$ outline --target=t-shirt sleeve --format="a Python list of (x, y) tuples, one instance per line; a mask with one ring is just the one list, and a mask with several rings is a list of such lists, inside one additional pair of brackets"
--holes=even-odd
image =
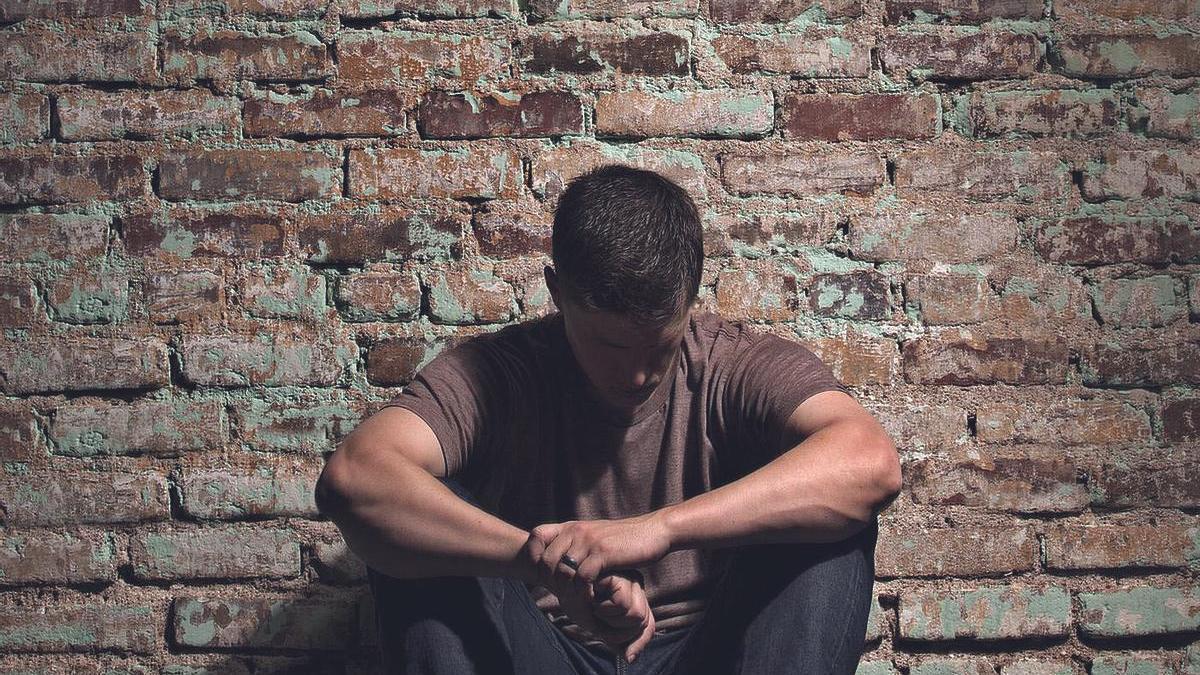
[(495, 437), (497, 423), (505, 413), (503, 407), (511, 398), (508, 394), (508, 383), (495, 359), (491, 358), (487, 349), (475, 342), (468, 341), (443, 350), (417, 372), (401, 393), (383, 405), (406, 408), (421, 417), (430, 427), (440, 443), (448, 476), (453, 476), (487, 452), (484, 440)]
[(786, 422), (799, 404), (816, 393), (835, 389), (853, 396), (851, 391), (837, 379), (830, 368), (804, 345), (770, 334), (765, 334), (736, 354), (729, 368), (721, 396), (724, 416), (745, 452), (751, 453), (755, 466), (762, 466), (787, 450), (782, 447)]

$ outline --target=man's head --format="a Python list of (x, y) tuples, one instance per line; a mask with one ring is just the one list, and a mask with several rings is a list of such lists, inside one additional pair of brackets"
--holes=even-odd
[[(698, 209), (684, 189), (658, 173), (612, 163), (573, 179), (559, 198), (554, 218), (551, 249), (554, 268), (545, 268), (547, 286), (564, 319), (568, 340), (579, 364), (600, 396), (618, 407), (629, 408), (648, 397), (674, 363), (698, 293), (703, 259), (702, 231)], [(634, 395), (624, 396), (629, 390), (642, 390)]]

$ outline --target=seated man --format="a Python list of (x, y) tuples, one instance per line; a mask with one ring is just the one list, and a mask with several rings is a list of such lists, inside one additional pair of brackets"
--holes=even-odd
[(899, 455), (884, 430), (814, 354), (800, 344), (696, 308), (703, 257), (700, 215), (686, 191), (658, 173), (610, 164), (574, 179), (557, 202), (546, 283), (558, 312), (479, 335), (439, 353), (382, 409), (362, 422), (334, 451), (317, 485), (317, 501), (368, 567), (383, 660), (389, 673), (603, 673), (626, 667), (644, 673), (853, 673), (861, 653), (872, 594), (876, 514), (900, 489)]

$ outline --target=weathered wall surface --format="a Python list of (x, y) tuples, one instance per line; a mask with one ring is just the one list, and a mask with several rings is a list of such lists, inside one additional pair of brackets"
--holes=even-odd
[(705, 305), (810, 345), (884, 422), (906, 455), (905, 493), (883, 518), (874, 616), (860, 673), (1200, 673), (1200, 396), (1200, 236), (1199, 4), (1194, 0), (673, 0), (628, 3), (611, 0), (3, 0), (0, 4), (0, 458), (0, 670), (26, 672), (375, 672), (374, 637), (362, 569), (314, 507), (311, 490), (325, 451), (453, 340), (553, 310), (541, 279), (553, 202), (567, 179), (612, 160), (660, 170), (690, 189), (706, 214)]

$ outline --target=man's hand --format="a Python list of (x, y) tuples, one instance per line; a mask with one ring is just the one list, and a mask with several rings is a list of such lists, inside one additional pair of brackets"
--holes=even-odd
[[(574, 582), (579, 594), (591, 593), (590, 586), (604, 574), (611, 570), (643, 567), (661, 559), (670, 549), (669, 531), (659, 512), (655, 511), (639, 516), (614, 520), (571, 521), (538, 525), (531, 530), (524, 553), (527, 560), (535, 565), (543, 584), (550, 588), (550, 583), (560, 586)], [(560, 561), (564, 552), (579, 563), (577, 570)]]
[(549, 587), (559, 600), (559, 606), (574, 623), (605, 643), (613, 653), (624, 653), (627, 661), (632, 662), (653, 636), (655, 622), (642, 584), (617, 572), (603, 577), (594, 586), (594, 592), (580, 593), (574, 582), (558, 587)]

